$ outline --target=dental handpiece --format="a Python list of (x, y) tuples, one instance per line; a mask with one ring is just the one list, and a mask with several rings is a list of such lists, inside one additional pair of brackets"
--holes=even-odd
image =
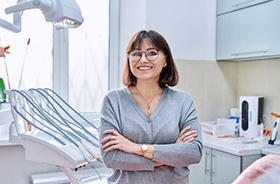
[(271, 137), (269, 141), (268, 142), (268, 143), (273, 145), (277, 138), (278, 134), (278, 129), (280, 121), (280, 115), (277, 114), (272, 112), (271, 115), (277, 118), (275, 124), (274, 122), (274, 126), (273, 128)]

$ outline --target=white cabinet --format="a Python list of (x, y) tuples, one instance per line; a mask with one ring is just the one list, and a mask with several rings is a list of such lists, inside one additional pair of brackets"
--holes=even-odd
[(207, 147), (204, 147), (202, 161), (198, 164), (192, 165), (188, 168), (190, 169), (189, 184), (229, 184), (233, 182), (237, 178), (241, 172), (257, 159), (261, 157), (261, 154), (244, 156), (239, 156), (228, 153), (211, 148)]
[(216, 60), (247, 60), (280, 57), (280, 22), (279, 24), (280, 16), (280, 0), (242, 0), (235, 1), (231, 0), (227, 1), (222, 0), (218, 0), (217, 9), (217, 31)]
[(273, 1), (271, 0), (225, 0), (217, 0), (217, 15), (220, 15), (227, 12), (239, 10), (244, 8), (248, 8), (248, 7), (256, 5), (270, 1)]
[[(146, 27), (146, 29), (150, 30), (152, 29), (157, 31), (163, 35), (168, 42), (173, 54), (173, 58), (177, 59), (200, 60), (215, 60), (215, 31), (216, 22), (215, 18), (216, 12), (216, 0), (197, 1), (195, 0), (190, 1), (188, 0), (139, 0), (129, 1), (120, 4), (129, 4), (131, 7), (123, 8), (121, 14), (127, 9), (127, 17), (125, 17), (123, 26), (127, 29), (139, 30), (144, 28), (143, 25), (136, 29), (134, 25), (135, 24), (140, 22), (144, 16)], [(134, 10), (137, 3), (137, 11)], [(143, 9), (143, 3), (146, 9)], [(125, 23), (126, 21), (130, 22)]]

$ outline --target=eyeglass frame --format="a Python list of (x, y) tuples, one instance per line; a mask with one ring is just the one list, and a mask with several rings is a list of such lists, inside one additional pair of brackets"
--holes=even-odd
[[(134, 50), (126, 53), (128, 54), (128, 59), (133, 62), (138, 62), (142, 59), (143, 53), (145, 54), (145, 58), (149, 61), (154, 61), (158, 58), (159, 54), (159, 53), (161, 50), (154, 48), (150, 48), (145, 51), (136, 51)], [(156, 56), (157, 56), (155, 59), (151, 60), (146, 57), (148, 56), (147, 53), (149, 51), (152, 50), (158, 51), (157, 52)], [(135, 61), (130, 58), (130, 53), (134, 52), (134, 51), (142, 54), (140, 55), (142, 56), (140, 56), (138, 61)]]

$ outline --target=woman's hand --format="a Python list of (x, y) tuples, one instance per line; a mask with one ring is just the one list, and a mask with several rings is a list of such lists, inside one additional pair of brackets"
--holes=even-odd
[(154, 167), (159, 167), (164, 165), (164, 164), (159, 162), (155, 162)]
[(129, 153), (136, 153), (137, 150), (140, 150), (139, 145), (133, 142), (126, 138), (115, 130), (106, 130), (102, 133), (105, 134), (112, 134), (107, 136), (100, 141), (101, 147), (104, 151), (105, 152), (107, 152), (118, 149), (119, 150)]
[(184, 128), (180, 133), (176, 141), (176, 143), (183, 142), (192, 142), (195, 138), (197, 135), (197, 131), (195, 130), (190, 130), (191, 128), (191, 126), (188, 126)]

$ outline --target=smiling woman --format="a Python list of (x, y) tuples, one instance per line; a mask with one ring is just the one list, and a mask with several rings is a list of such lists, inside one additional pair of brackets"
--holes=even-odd
[(176, 183), (177, 184), (187, 184), (189, 172), (188, 166), (199, 162), (202, 154), (202, 139), (195, 107), (191, 97), (187, 92), (170, 88), (177, 85), (179, 77), (171, 51), (167, 42), (159, 33), (153, 30), (142, 30), (134, 34), (130, 40), (127, 47), (127, 56), (123, 76), (123, 81), (124, 87), (107, 92), (103, 100), (100, 116), (99, 138), (101, 146), (101, 152), (104, 163), (108, 168), (112, 168), (114, 172), (108, 179), (108, 183), (133, 184), (145, 183), (164, 184)]

